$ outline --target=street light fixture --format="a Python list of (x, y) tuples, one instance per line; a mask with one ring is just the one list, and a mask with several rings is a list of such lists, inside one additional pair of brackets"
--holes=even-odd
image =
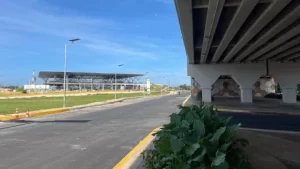
[[(116, 92), (116, 87), (117, 89), (116, 84), (117, 73), (115, 71), (115, 99), (117, 99)], [(125, 64), (119, 64), (118, 67), (120, 67), (124, 65)]]
[[(64, 63), (64, 84), (63, 82), (64, 88), (64, 96), (63, 103), (63, 107), (66, 107), (66, 77), (67, 61), (67, 44), (65, 44), (65, 48)], [(73, 43), (80, 40), (79, 38), (73, 38), (75, 39), (70, 39), (69, 42)]]

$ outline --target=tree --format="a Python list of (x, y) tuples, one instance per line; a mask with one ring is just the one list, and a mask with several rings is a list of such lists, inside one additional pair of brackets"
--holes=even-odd
[(151, 84), (150, 89), (153, 91), (157, 91), (161, 89), (161, 85), (155, 84)]
[(189, 86), (185, 84), (181, 85), (179, 85), (179, 89), (184, 90), (191, 90), (191, 86)]
[(24, 87), (17, 87), (16, 90), (18, 92), (23, 92), (24, 91)]

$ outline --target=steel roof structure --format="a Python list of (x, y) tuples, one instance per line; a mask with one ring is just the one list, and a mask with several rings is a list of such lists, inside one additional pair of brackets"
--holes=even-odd
[[(115, 73), (98, 73), (80, 72), (66, 72), (66, 77), (67, 75), (68, 79), (105, 79), (111, 79), (115, 78)], [(59, 79), (64, 77), (64, 72), (57, 72), (45, 71), (41, 71), (38, 76), (39, 78), (46, 79), (55, 78)], [(144, 76), (144, 74), (131, 74), (117, 73), (116, 76), (117, 79), (130, 78)]]

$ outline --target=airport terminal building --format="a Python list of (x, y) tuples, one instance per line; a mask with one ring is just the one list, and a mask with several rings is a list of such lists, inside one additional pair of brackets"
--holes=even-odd
[[(68, 91), (76, 91), (99, 90), (114, 90), (115, 85), (117, 90), (150, 90), (150, 80), (145, 78), (143, 74), (135, 74), (113, 73), (100, 73), (78, 72), (66, 72), (66, 85)], [(64, 72), (63, 72), (40, 71), (38, 77), (43, 80), (43, 85), (39, 86), (46, 86), (45, 90), (58, 91), (63, 90), (64, 78)]]

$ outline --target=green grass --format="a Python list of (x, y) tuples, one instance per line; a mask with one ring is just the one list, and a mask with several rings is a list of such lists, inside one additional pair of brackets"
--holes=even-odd
[[(0, 115), (9, 114), (15, 113), (16, 108), (18, 108), (20, 112), (24, 112), (28, 110), (30, 111), (47, 109), (56, 108), (61, 108), (63, 104), (63, 97), (38, 97), (34, 98), (30, 98), (12, 99), (0, 99)], [(67, 96), (67, 107), (79, 105), (82, 105), (95, 102), (99, 102), (114, 99), (114, 94), (101, 94), (97, 95), (77, 96)], [(117, 99), (121, 98), (132, 97), (143, 96), (143, 93), (125, 93), (123, 94), (117, 94)], [(157, 92), (153, 93), (153, 92), (150, 94), (144, 94), (147, 96), (160, 95), (160, 92)]]

